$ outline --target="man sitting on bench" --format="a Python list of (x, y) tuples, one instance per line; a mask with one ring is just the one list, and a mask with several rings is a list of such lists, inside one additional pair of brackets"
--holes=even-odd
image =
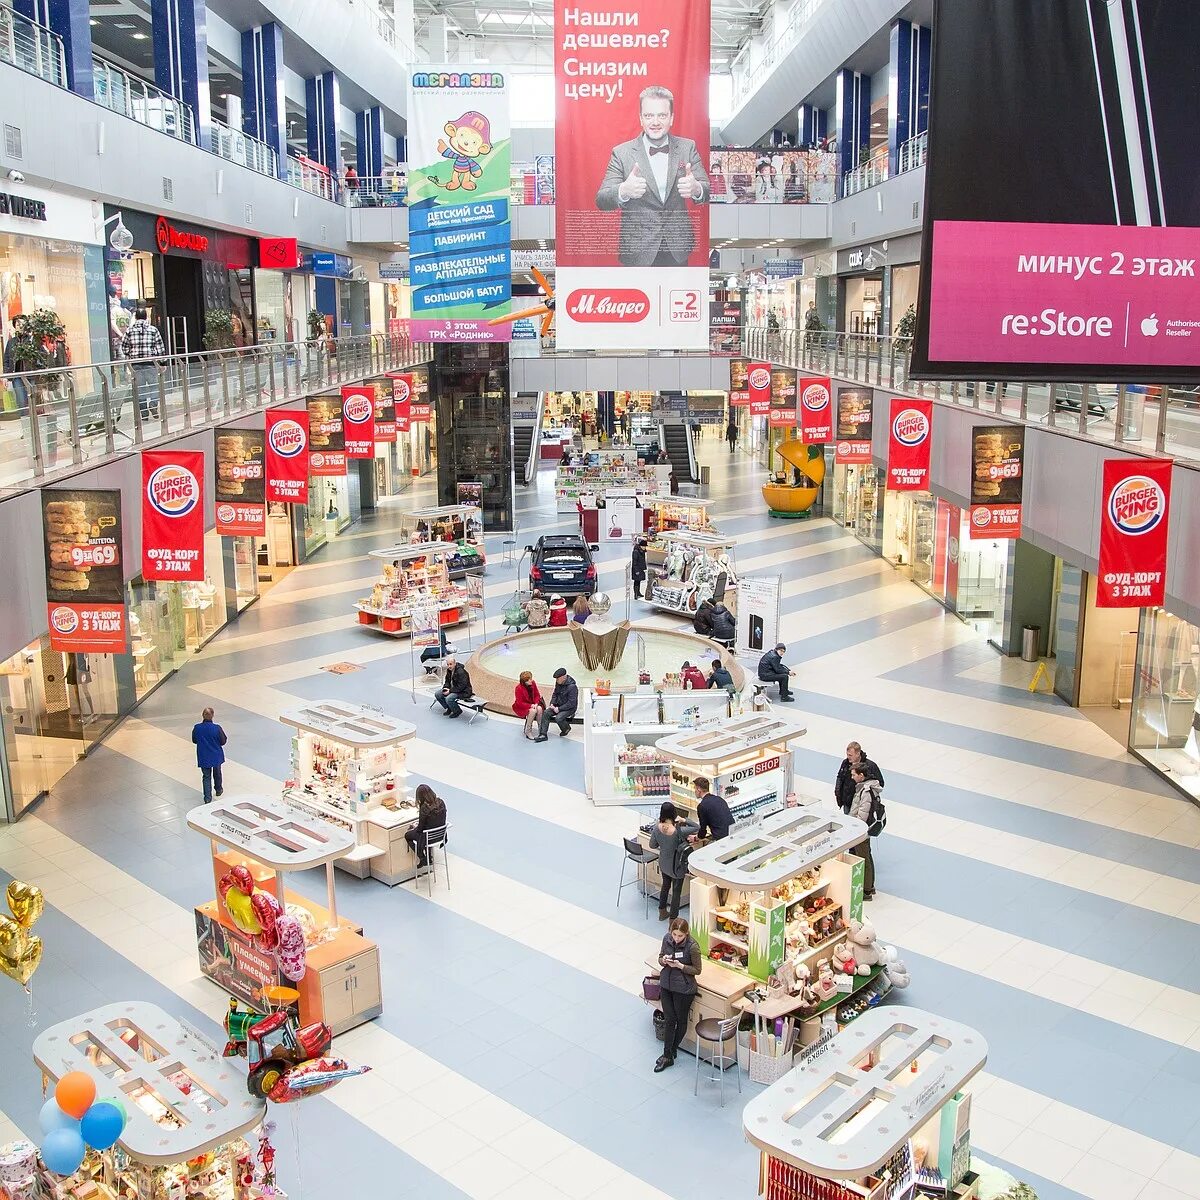
[(462, 715), (461, 702), (468, 700), (473, 696), (473, 689), (469, 673), (463, 665), (459, 664), (456, 656), (452, 654), (445, 659), (446, 667), (443, 687), (435, 696), (435, 700), (442, 708), (445, 714), (452, 718), (456, 718)]
[(784, 664), (782, 657), (787, 645), (779, 642), (772, 650), (763, 655), (758, 666), (758, 678), (761, 682), (769, 684), (774, 683), (779, 685), (779, 698), (781, 702), (793, 702), (794, 698), (789, 691), (789, 680), (796, 673)]

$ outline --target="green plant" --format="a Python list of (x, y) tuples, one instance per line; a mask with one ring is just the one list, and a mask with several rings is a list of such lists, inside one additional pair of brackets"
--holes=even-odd
[(309, 340), (316, 340), (326, 336), (327, 328), (324, 315), (319, 310), (311, 309), (306, 316)]
[(205, 331), (202, 341), (204, 348), (208, 350), (226, 349), (234, 345), (232, 317), (228, 310), (220, 309), (208, 309), (205, 314)]
[(916, 323), (915, 305), (910, 304), (896, 325), (893, 333), (896, 341), (906, 343), (911, 341), (915, 335)]
[(860, 147), (859, 156), (859, 165), (862, 166), (867, 164), (871, 157), (871, 152), (869, 144), (865, 144)]
[[(18, 372), (44, 371), (52, 367), (65, 365), (65, 349), (66, 327), (55, 311), (45, 308), (39, 308), (15, 319), (13, 323), (14, 333), (9, 349), (10, 360)], [(30, 383), (40, 388), (52, 388), (60, 382), (61, 374), (45, 374)]]

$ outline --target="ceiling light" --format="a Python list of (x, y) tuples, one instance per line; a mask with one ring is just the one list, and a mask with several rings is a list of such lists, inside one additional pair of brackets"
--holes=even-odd
[(92, 18), (89, 22), (90, 26), (94, 27), (98, 25), (99, 23), (98, 19)]
[(140, 32), (135, 32), (132, 36), (134, 40), (146, 40), (148, 36), (144, 33)]

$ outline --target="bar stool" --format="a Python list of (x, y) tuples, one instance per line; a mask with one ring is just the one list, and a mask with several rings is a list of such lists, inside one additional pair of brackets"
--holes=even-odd
[(518, 526), (515, 522), (511, 536), (502, 541), (503, 550), (502, 565), (507, 566), (511, 565), (515, 568), (517, 564)]
[[(644, 902), (644, 919), (648, 919), (649, 903), (649, 896), (644, 887), (645, 869), (646, 865), (657, 860), (659, 856), (658, 851), (647, 848), (635, 839), (623, 838), (624, 856), (622, 860), (620, 881), (618, 890), (617, 907), (619, 906), (624, 886), (641, 883)], [(624, 880), (626, 864), (630, 862), (635, 863), (635, 876), (629, 881)]]
[(450, 824), (439, 827), (431, 828), (424, 831), (426, 847), (426, 865), (422, 867), (418, 865), (415, 878), (416, 882), (423, 876), (427, 882), (428, 894), (432, 896), (432, 887), (437, 879), (437, 865), (436, 850), (441, 849), (447, 890), (450, 890), (447, 843)]
[[(694, 1094), (698, 1094), (698, 1087), (700, 1079), (700, 1066), (704, 1042), (711, 1044), (710, 1063), (715, 1073), (711, 1072), (708, 1077), (709, 1082), (719, 1078), (720, 1086), (720, 1104), (724, 1105), (723, 1089), (724, 1081), (724, 1070), (731, 1060), (735, 1068), (739, 1094), (742, 1090), (740, 1068), (737, 1056), (736, 1034), (740, 1016), (725, 1019), (705, 1018), (696, 1023), (694, 1032), (696, 1040), (696, 1068)], [(734, 1052), (732, 1056), (725, 1055), (725, 1046), (732, 1038), (734, 1042)]]

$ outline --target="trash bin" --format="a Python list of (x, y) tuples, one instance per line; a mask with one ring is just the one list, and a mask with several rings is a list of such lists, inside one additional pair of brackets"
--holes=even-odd
[(1041, 627), (1034, 625), (1023, 625), (1021, 660), (1028, 662), (1037, 662), (1039, 658)]
[(708, 487), (710, 483), (710, 465), (700, 465), (700, 483), (702, 487)]

